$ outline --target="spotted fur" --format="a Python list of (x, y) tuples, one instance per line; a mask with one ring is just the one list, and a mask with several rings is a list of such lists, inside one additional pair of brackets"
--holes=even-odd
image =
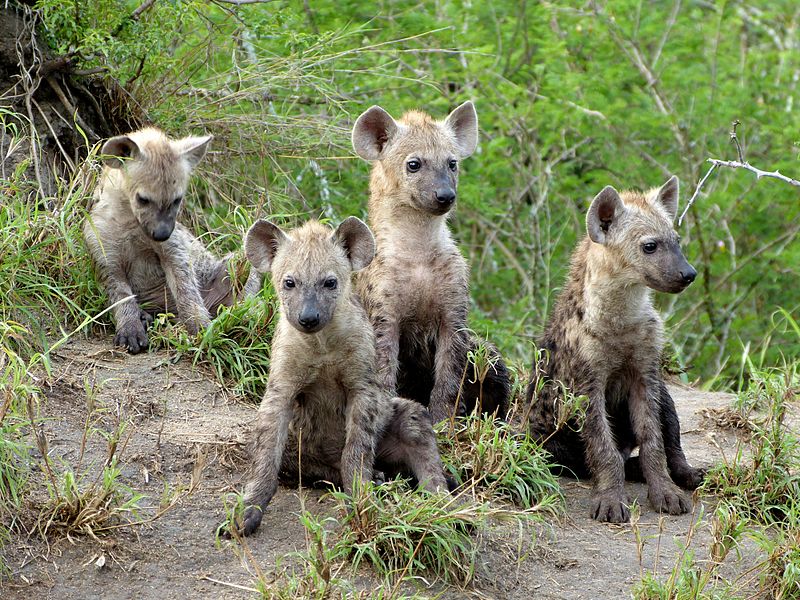
[(245, 494), (246, 511), (240, 529), (246, 536), (258, 529), (264, 511), (277, 489), (279, 479), (313, 481), (326, 480), (351, 492), (355, 480), (370, 480), (376, 468), (409, 472), (430, 491), (445, 491), (447, 486), (430, 418), (424, 408), (409, 399), (389, 396), (377, 382), (375, 364), (375, 338), (370, 322), (351, 284), (351, 273), (368, 265), (374, 255), (374, 239), (368, 227), (354, 216), (344, 221), (335, 232), (313, 220), (288, 235), (269, 222), (259, 220), (247, 234), (245, 245), (246, 256), (261, 273), (270, 272), (280, 301), (279, 320), (272, 343), (270, 374), (251, 440), (252, 471)]
[[(176, 222), (188, 185), (190, 173), (204, 155), (211, 136), (171, 140), (157, 129), (149, 128), (109, 139), (103, 147), (104, 169), (94, 195), (93, 207), (84, 225), (84, 237), (101, 281), (114, 308), (116, 327), (115, 345), (126, 347), (130, 353), (138, 353), (148, 346), (146, 329), (156, 312), (173, 312), (192, 334), (207, 326), (219, 306), (232, 304), (238, 294), (229, 277), (230, 257), (217, 259), (182, 225)], [(253, 270), (244, 287), (244, 294), (255, 294), (260, 287), (261, 279)]]
[(470, 410), (479, 402), (483, 411), (505, 417), (510, 393), (510, 380), (505, 365), (495, 349), (491, 348), (493, 366), (482, 384), (476, 378), (467, 354), (480, 343), (467, 330), (469, 267), (452, 238), (446, 221), (456, 202), (459, 161), (471, 155), (477, 144), (478, 129), (476, 112), (470, 101), (458, 107), (443, 121), (436, 121), (423, 112), (410, 111), (397, 121), (381, 108), (374, 106), (361, 115), (355, 124), (352, 137), (354, 149), (363, 158), (373, 162), (370, 184), (369, 219), (377, 240), (377, 254), (371, 265), (359, 275), (357, 285), (376, 333), (380, 382), (386, 389), (411, 397), (428, 407), (435, 421)]
[[(593, 201), (587, 216), (587, 235), (573, 254), (569, 276), (539, 343), (544, 355), (536, 365), (527, 393), (530, 430), (552, 455), (555, 462), (579, 476), (590, 476), (594, 479), (593, 517), (603, 521), (621, 522), (630, 519), (623, 488), (626, 470), (631, 477), (647, 480), (649, 500), (657, 510), (677, 515), (690, 509), (690, 502), (677, 486), (693, 490), (699, 485), (704, 472), (689, 465), (681, 448), (679, 423), (675, 407), (661, 375), (660, 364), (664, 344), (663, 323), (653, 305), (651, 288), (677, 294), (692, 282), (696, 273), (681, 253), (672, 223), (677, 209), (678, 183), (674, 176), (662, 187), (643, 194), (605, 188)], [(563, 384), (575, 395), (588, 395), (588, 408), (583, 422), (572, 421), (557, 429)], [(638, 445), (639, 457), (629, 458)]]

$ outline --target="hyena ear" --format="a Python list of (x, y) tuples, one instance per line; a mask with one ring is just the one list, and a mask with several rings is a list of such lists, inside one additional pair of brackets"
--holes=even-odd
[(253, 224), (246, 234), (244, 242), (244, 251), (247, 258), (257, 271), (261, 273), (268, 273), (280, 245), (289, 240), (288, 236), (276, 225), (268, 221), (261, 219)]
[(463, 159), (469, 156), (475, 151), (478, 141), (478, 119), (476, 110), (472, 101), (467, 101), (459, 106), (450, 113), (445, 121), (445, 126), (449, 128), (455, 135), (459, 153), (458, 159)]
[(657, 192), (656, 200), (667, 210), (671, 220), (674, 220), (678, 210), (679, 192), (679, 181), (677, 177), (673, 175)]
[(353, 271), (358, 271), (368, 266), (374, 258), (376, 246), (374, 237), (370, 229), (362, 220), (351, 216), (344, 220), (335, 231), (332, 236), (333, 242), (343, 247), (350, 261)]
[(137, 144), (129, 137), (124, 135), (113, 137), (106, 141), (101, 150), (103, 156), (102, 160), (105, 165), (116, 169), (121, 168), (124, 164), (126, 159), (136, 159), (140, 154), (140, 150)]
[(593, 200), (588, 211), (586, 219), (587, 232), (592, 241), (601, 244), (605, 244), (607, 239), (609, 229), (621, 216), (625, 209), (622, 201), (617, 191), (611, 186), (606, 186)]
[(176, 152), (187, 160), (190, 169), (194, 169), (205, 155), (209, 144), (214, 137), (211, 135), (197, 137), (187, 137), (173, 142)]
[(358, 117), (352, 132), (352, 144), (355, 151), (360, 157), (368, 161), (378, 160), (387, 144), (397, 132), (398, 126), (390, 114), (378, 106), (372, 106)]

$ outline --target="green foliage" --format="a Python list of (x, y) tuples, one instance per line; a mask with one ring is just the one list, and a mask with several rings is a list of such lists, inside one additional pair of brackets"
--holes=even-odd
[[(490, 324), (490, 336), (506, 354), (528, 362), (529, 341), (540, 330), (567, 268), (569, 252), (582, 232), (587, 201), (603, 186), (650, 188), (678, 173), (686, 199), (704, 173), (707, 156), (734, 158), (727, 134), (731, 121), (738, 117), (747, 159), (763, 168), (800, 173), (793, 134), (800, 122), (794, 106), (800, 56), (791, 50), (798, 9), (794, 2), (706, 3), (642, 5), (635, 0), (616, 0), (604, 4), (503, 2), (408, 5), (394, 0), (380, 4), (379, 14), (360, 1), (317, 2), (307, 7), (288, 2), (236, 6), (196, 1), (157, 2), (130, 20), (138, 4), (116, 0), (58, 2), (42, 0), (37, 4), (52, 46), (59, 51), (74, 50), (82, 67), (100, 65), (127, 87), (149, 118), (176, 134), (206, 129), (217, 137), (188, 214), (197, 231), (213, 231), (220, 248), (236, 247), (239, 225), (263, 214), (288, 217), (364, 215), (367, 165), (352, 159), (348, 136), (354, 116), (371, 104), (381, 104), (394, 114), (421, 106), (439, 117), (467, 97), (476, 100), (481, 122), (481, 144), (476, 155), (464, 162), (453, 230), (472, 264), (473, 323)], [(726, 385), (734, 381), (738, 367), (727, 359), (742, 346), (764, 349), (765, 366), (800, 352), (800, 342), (769, 319), (776, 305), (796, 316), (799, 302), (784, 281), (798, 276), (800, 207), (791, 188), (773, 180), (756, 183), (749, 172), (719, 170), (708, 182), (681, 230), (688, 256), (701, 273), (696, 283), (680, 296), (660, 299), (671, 328), (677, 363), (689, 366), (689, 373)]]
[(437, 434), (441, 455), (446, 468), (466, 492), (486, 501), (501, 500), (526, 508), (557, 511), (562, 499), (558, 482), (549, 470), (546, 453), (525, 433), (521, 433), (512, 425), (495, 421), (488, 416), (472, 415), (456, 422), (453, 427), (446, 421), (437, 424)]

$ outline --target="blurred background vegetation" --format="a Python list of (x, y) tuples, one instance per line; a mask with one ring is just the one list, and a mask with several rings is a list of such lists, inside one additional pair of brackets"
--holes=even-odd
[[(48, 131), (23, 96), (0, 96), (4, 161), (15, 147), (31, 150), (23, 161), (3, 170), (0, 189), (6, 196), (0, 224), (0, 289), (5, 321), (27, 306), (26, 324), (42, 337), (69, 330), (104, 306), (78, 233), (98, 167), (78, 171), (79, 164), (101, 137), (152, 122), (175, 136), (208, 131), (216, 136), (182, 218), (217, 252), (238, 248), (243, 230), (256, 218), (267, 217), (291, 224), (310, 217), (365, 216), (369, 166), (352, 155), (348, 133), (358, 113), (378, 103), (395, 115), (419, 107), (441, 118), (466, 99), (475, 100), (481, 124), (480, 149), (463, 164), (458, 206), (451, 226), (472, 267), (473, 329), (493, 340), (516, 365), (524, 366), (565, 275), (572, 246), (584, 232), (584, 212), (602, 186), (645, 189), (662, 184), (673, 173), (681, 179), (681, 211), (708, 167), (706, 158), (737, 158), (728, 133), (735, 118), (746, 159), (760, 168), (800, 176), (798, 157), (800, 54), (800, 4), (792, 0), (713, 1), (707, 0), (524, 1), (405, 1), (307, 0), (303, 2), (235, 0), (43, 0), (7, 3), (5, 9), (23, 16), (50, 60), (67, 57), (66, 66), (55, 64), (50, 78), (86, 91), (91, 99), (70, 103), (80, 117), (90, 110), (105, 114), (104, 127), (93, 128), (63, 107), (60, 120), (75, 122), (83, 140), (50, 160), (58, 173), (50, 190), (30, 176), (38, 145), (21, 143), (33, 128)], [(775, 365), (800, 356), (800, 337), (788, 330), (800, 307), (800, 194), (796, 188), (743, 171), (718, 169), (709, 179), (680, 229), (687, 256), (700, 273), (697, 282), (680, 296), (658, 297), (671, 334), (673, 363), (686, 372), (685, 379), (721, 388), (740, 385), (744, 363)]]

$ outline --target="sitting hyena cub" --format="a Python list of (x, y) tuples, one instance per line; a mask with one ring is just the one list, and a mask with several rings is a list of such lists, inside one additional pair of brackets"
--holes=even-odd
[(313, 220), (287, 235), (271, 222), (259, 221), (248, 231), (245, 241), (245, 255), (260, 273), (270, 272), (280, 303), (280, 316), (273, 340), (269, 381), (260, 407), (251, 445), (252, 474), (244, 496), (247, 507), (240, 527), (244, 536), (253, 533), (261, 523), (262, 513), (277, 489), (279, 474), (285, 478), (332, 482), (351, 493), (354, 479), (370, 480), (375, 466), (408, 471), (429, 490), (448, 490), (430, 419), (422, 406), (404, 398), (391, 398), (380, 388), (375, 373), (375, 336), (351, 283), (351, 273), (367, 266), (374, 257), (374, 239), (368, 227), (354, 216), (344, 221), (335, 232)]
[[(679, 294), (695, 279), (696, 272), (681, 253), (678, 236), (672, 224), (678, 205), (678, 181), (674, 176), (660, 188), (645, 194), (624, 191), (620, 196), (614, 188), (606, 187), (593, 199), (586, 218), (588, 234), (573, 254), (570, 273), (540, 342), (545, 355), (534, 367), (535, 376), (528, 389), (530, 429), (552, 455), (555, 463), (571, 470), (577, 475), (594, 478), (592, 517), (602, 521), (621, 522), (629, 520), (629, 511), (623, 489), (626, 472), (632, 477), (645, 477), (650, 501), (657, 510), (679, 515), (689, 510), (690, 502), (679, 488), (696, 489), (704, 472), (688, 464), (681, 447), (679, 423), (674, 404), (661, 375), (660, 363), (663, 346), (663, 324), (652, 303), (651, 290)], [(571, 421), (556, 431), (556, 422), (561, 400), (561, 383), (575, 395), (588, 395), (588, 406), (583, 425)], [(639, 446), (639, 458), (629, 458), (634, 447)]]
[(376, 333), (379, 371), (382, 385), (387, 389), (427, 405), (435, 422), (455, 414), (470, 413), (477, 403), (484, 412), (506, 417), (510, 392), (510, 379), (505, 365), (495, 349), (489, 348), (491, 367), (481, 385), (467, 356), (479, 344), (467, 329), (469, 267), (452, 239), (446, 220), (455, 205), (460, 160), (470, 156), (476, 148), (478, 137), (477, 114), (471, 101), (456, 108), (444, 121), (436, 121), (423, 112), (411, 111), (396, 122), (383, 108), (374, 106), (362, 114), (354, 125), (352, 140), (355, 151), (361, 157), (374, 163), (370, 181), (369, 219), (377, 240), (377, 257), (358, 279), (358, 288)]
[[(84, 227), (84, 236), (111, 305), (129, 296), (136, 296), (115, 306), (116, 334), (114, 343), (135, 354), (148, 346), (146, 329), (155, 312), (174, 312), (192, 334), (206, 327), (219, 306), (233, 304), (235, 293), (228, 272), (228, 257), (221, 260), (215, 257), (183, 226), (175, 221), (189, 182), (190, 173), (203, 157), (212, 136), (192, 137), (173, 141), (154, 127), (109, 139), (102, 148), (105, 166), (94, 196), (94, 205)], [(253, 270), (244, 287), (244, 293), (255, 294), (260, 286), (260, 276)]]

